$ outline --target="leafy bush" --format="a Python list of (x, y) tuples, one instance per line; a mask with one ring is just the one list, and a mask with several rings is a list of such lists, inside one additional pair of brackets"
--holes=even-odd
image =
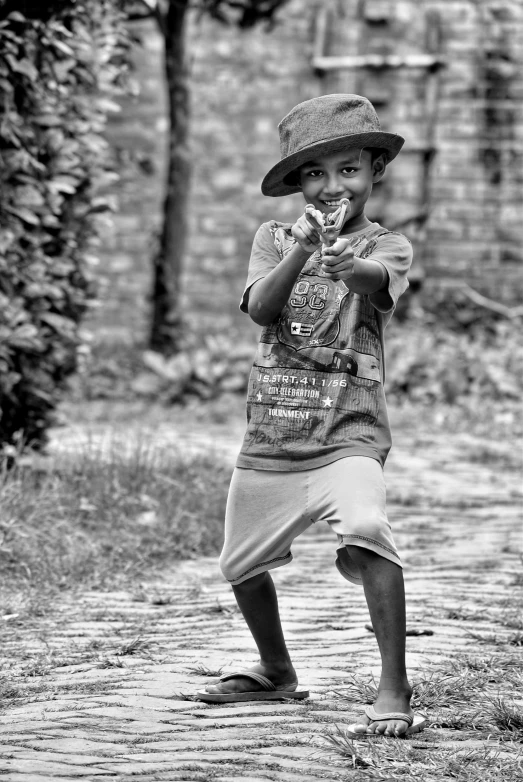
[(388, 395), (395, 398), (430, 403), (442, 402), (449, 404), (472, 403), (481, 405), (485, 400), (517, 400), (521, 398), (523, 383), (523, 351), (520, 344), (518, 327), (514, 322), (505, 320), (495, 323), (487, 330), (462, 333), (434, 323), (427, 323), (426, 315), (422, 323), (408, 322), (404, 324), (392, 323), (387, 332), (387, 387)]
[(30, 18), (0, 2), (0, 447), (4, 452), (20, 441), (39, 447), (45, 440), (45, 432), (53, 419), (53, 411), (63, 394), (66, 379), (75, 369), (82, 353), (80, 321), (94, 294), (90, 268), (97, 262), (94, 252), (111, 203), (102, 193), (115, 176), (107, 167), (103, 133), (108, 112), (117, 108), (112, 98), (124, 89), (129, 38), (116, 0), (83, 0), (82, 4), (57, 0), (53, 3), (23, 5)]

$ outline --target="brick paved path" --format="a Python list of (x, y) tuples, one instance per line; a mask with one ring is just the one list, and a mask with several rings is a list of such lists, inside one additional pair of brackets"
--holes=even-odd
[[(321, 751), (326, 745), (321, 734), (354, 721), (362, 707), (337, 696), (349, 685), (351, 673), (363, 677), (379, 670), (377, 644), (365, 625), (369, 620), (361, 590), (344, 582), (333, 566), (335, 541), (327, 526), (315, 526), (294, 545), (294, 563), (273, 572), (278, 587), (284, 626), (301, 684), (310, 686), (311, 700), (302, 702), (207, 705), (184, 698), (211, 680), (205, 673), (255, 662), (254, 647), (213, 558), (175, 564), (160, 582), (137, 584), (135, 592), (91, 593), (66, 598), (51, 616), (46, 615), (29, 629), (12, 630), (2, 648), (3, 661), (15, 674), (25, 669), (26, 704), (0, 713), (0, 779), (4, 782), (42, 782), (46, 780), (202, 780), (246, 782), (349, 779), (350, 761)], [(519, 474), (504, 468), (501, 453), (497, 465), (483, 465), (477, 440), (462, 437), (450, 443), (443, 437), (415, 441), (412, 437), (398, 440), (387, 466), (390, 516), (405, 566), (409, 627), (432, 630), (434, 635), (408, 637), (408, 662), (412, 678), (462, 654), (492, 654), (498, 649), (483, 643), (480, 649), (469, 631), (502, 639), (507, 629), (482, 615), (493, 606), (507, 606), (515, 593), (521, 533)], [(402, 744), (430, 750), (443, 746), (482, 746), (486, 737), (434, 727)], [(457, 609), (471, 620), (448, 618)], [(53, 657), (71, 664), (53, 667)], [(385, 764), (376, 778), (388, 779)], [(34, 677), (27, 678), (28, 667), (34, 662)]]

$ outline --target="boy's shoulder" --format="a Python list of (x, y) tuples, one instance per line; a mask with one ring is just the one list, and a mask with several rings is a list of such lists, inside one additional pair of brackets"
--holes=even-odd
[(397, 251), (404, 252), (412, 252), (410, 240), (403, 234), (399, 232), (389, 230), (376, 222), (369, 225), (364, 232), (355, 235), (355, 245), (362, 244), (362, 252), (361, 257), (366, 257), (372, 253), (377, 249), (389, 250), (393, 253)]
[(293, 223), (271, 220), (262, 224), (258, 231), (257, 237), (258, 243), (266, 241), (274, 244), (281, 258), (292, 248), (296, 240), (294, 238), (291, 231)]
[(272, 235), (278, 231), (282, 231), (286, 234), (292, 237), (291, 228), (292, 230), (293, 223), (289, 222), (284, 222), (272, 219), (262, 224), (261, 228), (265, 227)]

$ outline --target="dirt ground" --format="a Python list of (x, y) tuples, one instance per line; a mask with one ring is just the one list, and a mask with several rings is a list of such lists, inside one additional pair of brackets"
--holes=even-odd
[[(512, 459), (510, 444), (486, 451), (484, 439), (464, 432), (401, 430), (396, 427), (395, 445), (386, 467), (389, 515), (405, 567), (408, 613), (408, 665), (412, 680), (419, 683), (415, 705), (428, 714), (430, 725), (423, 733), (405, 740), (358, 741), (342, 756), (327, 739), (359, 718), (372, 677), (379, 673), (379, 658), (362, 591), (342, 580), (334, 566), (335, 540), (327, 526), (314, 526), (293, 546), (294, 562), (274, 572), (285, 631), (301, 684), (310, 688), (311, 697), (303, 702), (251, 703), (212, 706), (191, 699), (216, 674), (251, 664), (256, 658), (254, 647), (214, 558), (176, 562), (159, 577), (119, 592), (92, 592), (67, 596), (29, 624), (5, 615), (1, 665), (24, 696), (0, 714), (0, 778), (6, 782), (42, 782), (46, 780), (208, 780), (241, 782), (366, 779), (437, 780), (522, 779), (521, 760), (515, 739), (522, 735), (496, 721), (486, 707), (500, 697), (521, 715), (523, 702), (515, 684), (515, 660), (521, 653), (521, 610), (522, 478)], [(232, 465), (243, 427), (243, 414), (227, 415), (213, 424), (186, 413), (156, 420), (152, 411), (146, 425), (135, 426), (131, 434), (188, 452), (208, 447)], [(69, 452), (90, 438), (109, 438), (125, 430), (125, 417), (109, 431), (95, 411), (76, 424), (53, 432), (52, 449)], [(53, 653), (60, 652), (60, 668), (53, 665)]]

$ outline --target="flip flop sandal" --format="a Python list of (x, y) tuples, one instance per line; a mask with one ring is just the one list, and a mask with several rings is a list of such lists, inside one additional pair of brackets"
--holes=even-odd
[[(420, 713), (414, 715), (414, 717), (407, 714), (396, 712), (378, 714), (372, 705), (365, 707), (365, 715), (372, 721), (397, 720), (403, 720), (408, 723), (408, 727), (406, 731), (402, 736), (415, 734), (424, 730), (428, 723), (427, 717)], [(359, 723), (354, 723), (348, 727), (348, 733), (353, 738), (376, 738), (383, 737), (383, 734), (370, 733), (354, 730)]]
[(230, 673), (220, 677), (220, 682), (240, 677), (244, 677), (252, 680), (261, 685), (263, 689), (259, 691), (236, 692), (226, 693), (210, 693), (205, 690), (196, 692), (196, 697), (200, 700), (210, 703), (224, 703), (250, 701), (257, 701), (276, 700), (289, 698), (296, 699), (303, 699), (309, 697), (309, 690), (297, 690), (298, 682), (288, 685), (281, 689), (275, 686), (269, 679), (262, 675), (249, 671), (243, 671)]

